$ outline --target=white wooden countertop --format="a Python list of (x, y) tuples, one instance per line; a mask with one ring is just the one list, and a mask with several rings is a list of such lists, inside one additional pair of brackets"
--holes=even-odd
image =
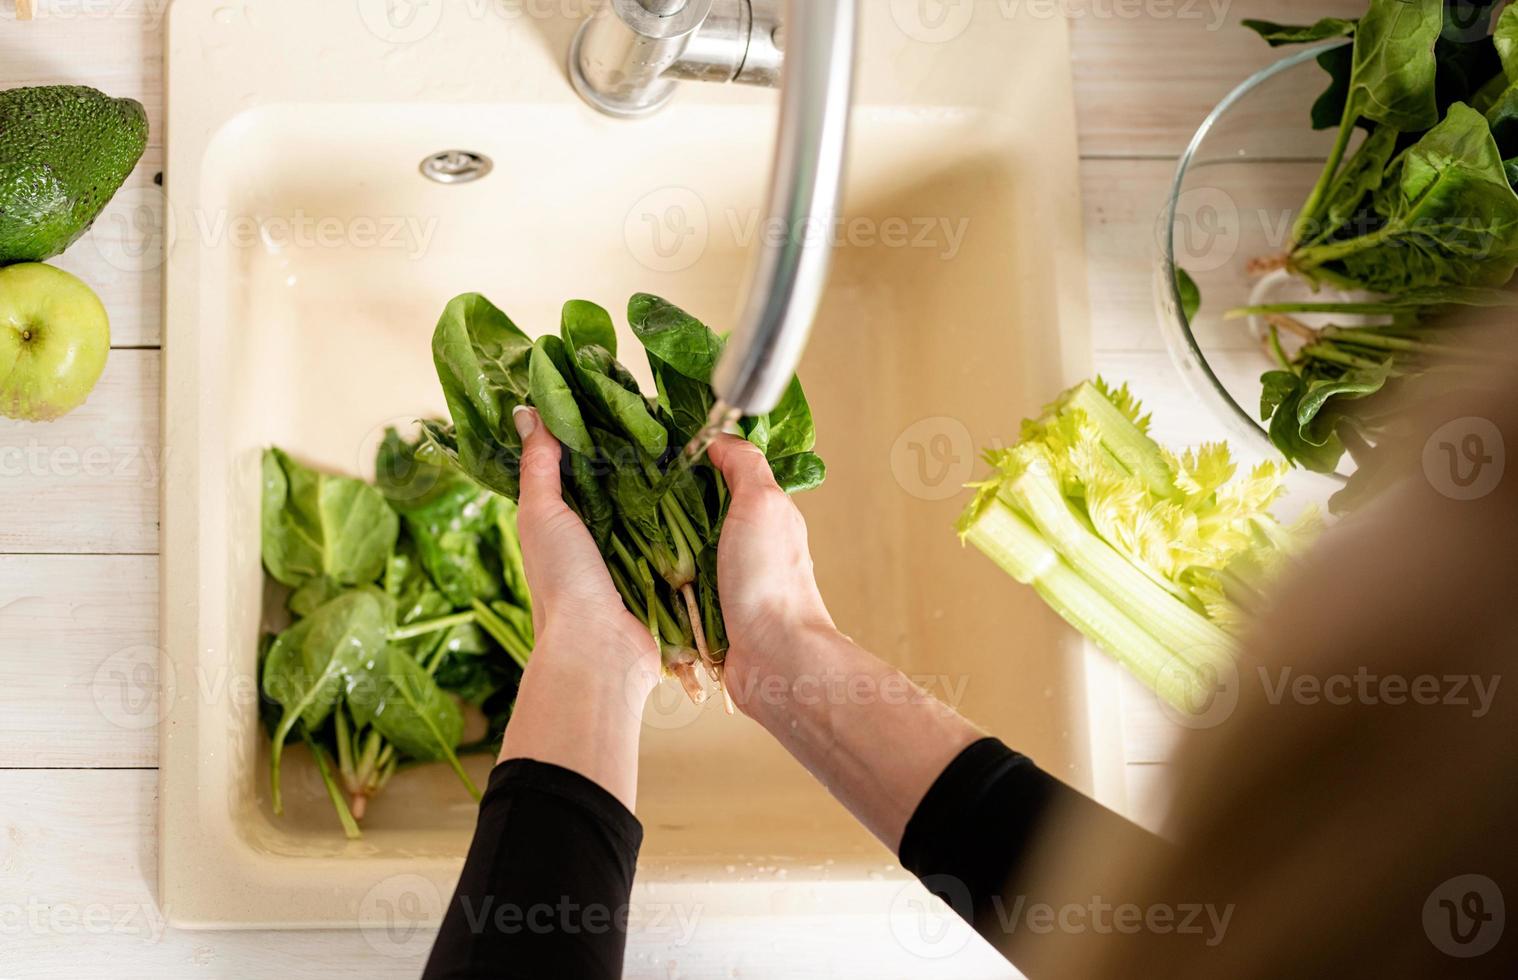
[[(159, 380), (160, 270), (105, 259), (113, 240), (141, 241), (143, 229), (98, 227), (105, 249), (84, 241), (56, 261), (97, 289), (113, 317), (113, 351), (103, 379), (84, 408), (49, 426), (0, 421), (0, 980), (25, 977), (416, 976), (418, 960), (386, 958), (357, 933), (184, 933), (166, 929), (155, 907), (157, 734), (151, 722), (155, 677), (140, 670), (158, 644)], [(1221, 427), (1190, 399), (1169, 362), (1153, 314), (1150, 280), (1156, 217), (1180, 151), (1206, 112), (1245, 74), (1274, 60), (1270, 51), (1237, 23), (1248, 16), (1293, 23), (1363, 12), (1364, 0), (997, 0), (1069, 17), (1073, 33), (1096, 367), (1106, 377), (1130, 381), (1154, 413), (1159, 441), (1178, 446), (1223, 437)], [(0, 88), (57, 83), (86, 84), (145, 103), (153, 129), (149, 149), (128, 187), (147, 188), (163, 164), (163, 15), (169, 0), (36, 0), (38, 20), (17, 23), (10, 0), (0, 0)], [(1124, 715), (1131, 811), (1145, 823), (1162, 819), (1168, 756), (1177, 733), (1136, 687)], [(719, 925), (706, 941), (743, 943), (762, 952), (715, 968), (698, 949), (675, 951), (631, 941), (629, 977), (764, 977), (763, 943)], [(818, 927), (796, 941), (818, 949), (808, 976), (858, 977), (858, 952), (830, 947), (826, 930)], [(950, 7), (968, 0), (888, 0)]]

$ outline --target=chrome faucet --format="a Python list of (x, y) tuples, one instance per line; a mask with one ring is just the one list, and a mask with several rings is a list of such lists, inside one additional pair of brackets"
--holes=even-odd
[(621, 119), (645, 116), (665, 107), (682, 81), (731, 82), (781, 88), (780, 122), (765, 226), (786, 233), (767, 236), (754, 262), (738, 320), (712, 382), (721, 403), (713, 417), (764, 414), (776, 406), (796, 370), (822, 298), (831, 256), (831, 232), (839, 212), (852, 98), (857, 0), (607, 0), (580, 28), (571, 50), (569, 72), (576, 91), (594, 108)]

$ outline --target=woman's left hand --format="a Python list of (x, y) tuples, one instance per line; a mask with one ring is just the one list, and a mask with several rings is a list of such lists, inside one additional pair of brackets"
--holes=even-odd
[(526, 574), (532, 595), (536, 640), (502, 747), (501, 760), (524, 758), (562, 766), (595, 781), (633, 810), (636, 794), (638, 744), (645, 702), (661, 678), (661, 654), (647, 626), (626, 609), (589, 530), (563, 499), (560, 469), (563, 449), (533, 409), (518, 409), (513, 420), (524, 441), (518, 523)]

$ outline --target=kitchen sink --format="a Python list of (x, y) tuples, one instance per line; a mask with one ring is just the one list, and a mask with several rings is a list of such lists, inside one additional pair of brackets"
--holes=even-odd
[[(181, 927), (348, 927), (384, 921), (403, 905), (432, 923), (451, 890), (474, 824), (475, 806), (444, 766), (402, 772), (371, 808), (362, 841), (345, 841), (303, 749), (286, 762), (286, 815), (274, 818), (267, 802), (267, 745), (253, 692), (258, 637), (271, 612), (259, 560), (259, 455), (271, 443), (327, 470), (368, 476), (383, 428), (444, 412), (428, 343), (439, 312), (460, 291), (482, 291), (531, 333), (554, 331), (565, 299), (593, 299), (624, 320), (629, 295), (654, 291), (724, 331), (731, 323), (760, 226), (777, 106), (775, 93), (690, 84), (665, 112), (642, 122), (611, 121), (580, 103), (563, 71), (581, 4), (415, 3), (409, 21), (384, 16), (385, 4), (176, 0), (169, 20), (165, 437), (169, 466), (162, 528), (166, 714), (161, 758), (161, 901)], [(953, 526), (980, 448), (1015, 438), (1019, 420), (1089, 371), (1077, 161), (1064, 20), (1007, 16), (983, 3), (970, 30), (949, 40), (913, 29), (896, 4), (866, 3), (845, 219), (826, 233), (838, 241), (831, 281), (802, 371), (831, 473), (826, 487), (798, 499), (810, 523), (819, 577), (840, 626), (1050, 770), (1115, 807), (1123, 804), (1114, 674), (1033, 597), (956, 538)], [(643, 743), (639, 815), (648, 829), (637, 886), (644, 900), (699, 903), (708, 915), (902, 912), (906, 877), (883, 849), (752, 722), (688, 704), (671, 681), (654, 696)], [(481, 180), (429, 180), (420, 164), (445, 151), (466, 151), (494, 165)], [(652, 386), (628, 331), (623, 356)], [(470, 761), (481, 782), (491, 760)]]

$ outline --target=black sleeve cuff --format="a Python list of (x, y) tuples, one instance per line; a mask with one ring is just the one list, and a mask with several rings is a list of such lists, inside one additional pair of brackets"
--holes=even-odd
[(580, 980), (617, 980), (622, 974), (633, 880), (644, 831), (639, 821), (620, 801), (590, 779), (562, 767), (531, 760), (510, 760), (495, 767), (483, 798), (473, 843), (423, 977), (431, 979), (576, 977)]
[(972, 744), (953, 760), (928, 791), (906, 826), (899, 855), (903, 867), (921, 879), (926, 887), (972, 924), (993, 911), (992, 904), (1023, 871), (1034, 841), (1052, 807), (1066, 794), (1079, 796), (1036, 766), (1028, 757), (1015, 752), (995, 738), (987, 738)]
[(633, 853), (634, 861), (643, 841), (644, 831), (640, 821), (621, 801), (598, 784), (578, 773), (560, 766), (529, 759), (512, 759), (498, 764), (491, 773), (487, 788), (481, 800), (482, 823), (486, 812), (512, 798), (535, 795), (560, 801), (585, 812), (602, 825), (606, 832), (618, 841), (622, 850)]

